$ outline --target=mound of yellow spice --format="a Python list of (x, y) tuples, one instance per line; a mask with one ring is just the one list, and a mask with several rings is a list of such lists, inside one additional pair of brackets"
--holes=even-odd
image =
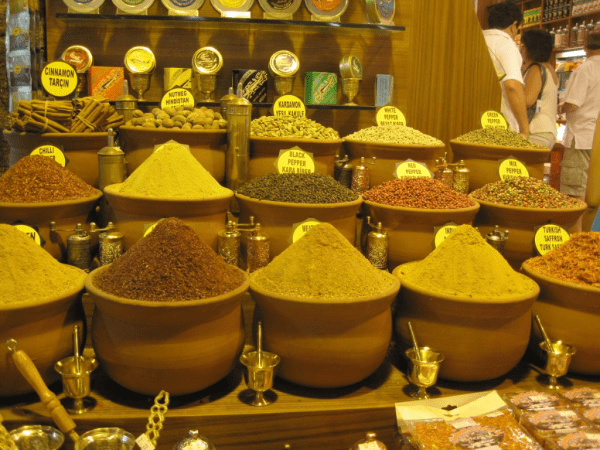
[(155, 198), (170, 199), (203, 199), (231, 194), (232, 191), (221, 186), (212, 176), (196, 159), (186, 147), (173, 141), (169, 141), (155, 150), (124, 182), (116, 184), (110, 186), (109, 190), (118, 193)]
[(14, 303), (35, 301), (41, 303), (47, 298), (56, 296), (79, 286), (83, 289), (83, 285), (86, 275), (84, 271), (78, 268), (60, 263), (45, 250), (34, 242), (29, 236), (10, 225), (0, 224), (0, 305)]
[(401, 281), (407, 281), (424, 289), (438, 293), (460, 297), (497, 299), (510, 298), (530, 294), (537, 289), (537, 284), (529, 278), (513, 270), (501, 254), (487, 243), (475, 228), (469, 225), (460, 225), (454, 232), (423, 260), (405, 265), (401, 273)]
[(376, 269), (359, 251), (350, 244), (346, 238), (329, 223), (322, 223), (311, 229), (301, 238), (276, 257), (265, 267), (251, 274), (251, 285), (275, 294), (304, 298), (327, 299), (341, 299), (361, 297), (379, 294), (399, 286), (398, 280), (390, 273)]

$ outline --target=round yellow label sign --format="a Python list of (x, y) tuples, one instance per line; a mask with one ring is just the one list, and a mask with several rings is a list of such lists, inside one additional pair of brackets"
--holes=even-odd
[(292, 117), (306, 117), (306, 109), (304, 104), (298, 97), (291, 95), (284, 95), (276, 100), (273, 105), (273, 112), (275, 117), (291, 116)]
[(78, 81), (76, 70), (68, 64), (62, 61), (55, 61), (46, 65), (42, 71), (41, 77), (41, 81), (44, 88), (50, 95), (57, 97), (65, 97), (73, 93), (77, 87)]
[(400, 163), (396, 163), (396, 168), (394, 172), (394, 176), (399, 179), (408, 178), (417, 178), (424, 177), (431, 178), (433, 177), (431, 171), (424, 164), (420, 163), (410, 160), (405, 161)]
[(534, 236), (535, 247), (538, 252), (542, 256), (559, 247), (570, 239), (570, 235), (565, 229), (558, 225), (554, 224), (546, 224), (537, 229)]
[(52, 159), (58, 163), (63, 167), (65, 167), (67, 162), (65, 155), (61, 149), (55, 146), (51, 145), (43, 145), (33, 150), (30, 154), (32, 156), (37, 155), (47, 157)]
[(13, 226), (20, 231), (24, 233), (35, 241), (36, 244), (41, 246), (42, 244), (42, 240), (38, 232), (33, 228), (27, 225), (22, 224), (18, 224)]
[(294, 225), (292, 237), (292, 243), (297, 242), (301, 238), (313, 227), (320, 224), (321, 222), (315, 219), (310, 218), (302, 222)]
[(434, 242), (434, 247), (436, 248), (448, 237), (457, 229), (457, 224), (449, 223), (439, 228), (435, 231)]
[(165, 93), (161, 100), (161, 107), (163, 110), (167, 108), (186, 107), (194, 107), (196, 102), (191, 92), (186, 89), (180, 88), (174, 88)]
[(481, 117), (481, 122), (482, 128), (499, 128), (508, 129), (508, 124), (505, 118), (500, 112), (490, 110), (483, 113)]
[(509, 158), (501, 162), (499, 168), (499, 176), (502, 181), (506, 181), (513, 178), (518, 178), (520, 177), (525, 178), (529, 178), (529, 173), (525, 165), (521, 162), (515, 159)]
[(378, 126), (391, 125), (406, 126), (406, 119), (403, 113), (397, 108), (393, 106), (385, 106), (380, 108), (376, 115), (376, 122)]
[(286, 150), (280, 150), (280, 153), (276, 163), (277, 170), (279, 174), (292, 173), (315, 173), (316, 168), (312, 153), (308, 153), (297, 147)]

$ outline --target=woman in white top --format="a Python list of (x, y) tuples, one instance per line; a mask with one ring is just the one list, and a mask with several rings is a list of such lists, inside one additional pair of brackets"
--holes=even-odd
[(557, 132), (556, 125), (558, 98), (558, 78), (553, 66), (549, 62), (555, 41), (550, 33), (541, 29), (531, 29), (524, 32), (521, 38), (521, 52), (523, 59), (526, 105), (528, 109), (530, 124), (530, 133), (529, 140), (533, 142), (547, 147), (551, 149), (555, 144)]

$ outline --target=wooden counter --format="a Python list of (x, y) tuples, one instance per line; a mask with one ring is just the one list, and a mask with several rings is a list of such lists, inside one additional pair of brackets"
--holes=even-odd
[[(294, 449), (332, 449), (347, 450), (368, 431), (374, 431), (390, 450), (394, 448), (396, 424), (394, 403), (412, 400), (408, 394), (411, 389), (404, 374), (405, 366), (398, 350), (392, 345), (387, 359), (371, 377), (353, 386), (341, 389), (319, 390), (304, 388), (277, 379), (274, 388), (277, 400), (267, 407), (254, 407), (247, 405), (240, 400), (246, 392), (241, 367), (237, 367), (228, 377), (205, 391), (172, 399), (159, 440), (158, 450), (169, 450), (192, 429), (198, 429), (201, 434), (212, 440), (218, 450), (248, 449), (281, 450), (286, 442)], [(144, 431), (153, 399), (126, 391), (108, 378), (99, 369), (93, 378), (93, 397), (98, 402), (94, 409), (75, 418), (78, 434), (97, 427), (116, 426), (123, 428), (137, 436)], [(533, 356), (528, 355), (517, 367), (504, 377), (486, 383), (470, 384), (451, 383), (441, 380), (430, 392), (445, 396), (494, 389), (504, 392), (543, 387), (540, 383), (545, 380)], [(25, 424), (51, 424), (51, 420), (35, 395), (12, 399), (0, 399), (0, 412), (9, 431)], [(597, 379), (570, 376), (564, 381), (574, 386), (599, 385)], [(73, 450), (73, 443), (67, 440), (63, 449)], [(59, 384), (51, 387), (58, 394), (61, 388)]]

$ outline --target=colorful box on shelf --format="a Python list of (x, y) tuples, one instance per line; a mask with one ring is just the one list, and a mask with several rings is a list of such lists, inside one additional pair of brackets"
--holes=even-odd
[(322, 105), (337, 105), (337, 76), (335, 73), (317, 72), (307, 72), (305, 76), (305, 104)]
[(394, 76), (385, 74), (376, 74), (375, 93), (375, 107), (382, 107), (393, 103)]
[(260, 70), (235, 69), (233, 71), (232, 82), (235, 91), (239, 82), (242, 82), (243, 93), (243, 97), (253, 103), (265, 103), (267, 100), (267, 91), (268, 75), (266, 71)]
[(91, 66), (88, 72), (88, 94), (92, 96), (96, 95), (104, 97), (112, 101), (116, 100), (119, 96), (123, 95), (124, 69), (123, 67), (115, 67)]

